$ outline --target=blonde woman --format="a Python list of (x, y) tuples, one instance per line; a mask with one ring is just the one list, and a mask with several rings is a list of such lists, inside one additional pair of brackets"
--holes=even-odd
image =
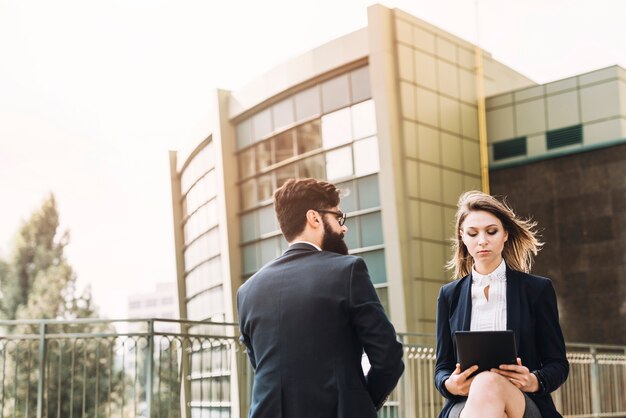
[[(459, 199), (453, 243), (454, 256), (447, 265), (460, 278), (442, 287), (438, 299), (437, 324), (437, 356), (435, 372), (435, 383), (438, 390), (447, 399), (439, 418), (487, 418), (491, 417), (526, 418), (552, 418), (561, 417), (549, 395), (567, 379), (569, 369), (562, 332), (559, 323), (556, 296), (552, 283), (549, 279), (529, 274), (533, 259), (543, 244), (536, 238), (535, 223), (520, 218), (504, 203), (485, 193), (474, 191), (463, 194)], [(477, 365), (461, 372), (456, 355), (454, 331), (514, 330), (518, 354), (517, 365), (505, 365), (470, 377)]]

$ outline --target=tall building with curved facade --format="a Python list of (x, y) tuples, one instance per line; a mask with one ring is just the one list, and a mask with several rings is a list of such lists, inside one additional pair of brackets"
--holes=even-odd
[(312, 177), (333, 182), (343, 190), (340, 208), (348, 213), (346, 241), (352, 253), (364, 258), (385, 308), (399, 331), (434, 332), (435, 306), (439, 287), (449, 279), (445, 270), (452, 218), (460, 192), (481, 187), (481, 169), (479, 155), (480, 109), (478, 97), (497, 94), (535, 84), (473, 45), (400, 10), (375, 5), (368, 8), (368, 25), (282, 64), (238, 91), (217, 91), (211, 96), (210, 133), (189, 152), (170, 152), (180, 312), (182, 318), (197, 320), (236, 321), (235, 295), (239, 286), (264, 264), (282, 253), (288, 247), (277, 226), (272, 201), (272, 192), (289, 178)]
[[(190, 153), (174, 152), (170, 154), (174, 204), (181, 317), (200, 320), (236, 320), (234, 297), (239, 286), (264, 264), (282, 253), (288, 247), (278, 228), (272, 204), (272, 192), (290, 178), (312, 177), (333, 182), (343, 190), (341, 209), (348, 213), (346, 240), (352, 253), (362, 256), (367, 262), (373, 282), (399, 330), (426, 331), (434, 330), (433, 294), (447, 278), (441, 267), (446, 260), (450, 218), (461, 190), (480, 187), (478, 87), (482, 84), (486, 96), (532, 85), (531, 81), (501, 64), (471, 44), (402, 11), (377, 5), (368, 8), (368, 26), (321, 46), (283, 64), (238, 91), (217, 91), (212, 98), (211, 131)], [(478, 84), (477, 58), (485, 75)]]

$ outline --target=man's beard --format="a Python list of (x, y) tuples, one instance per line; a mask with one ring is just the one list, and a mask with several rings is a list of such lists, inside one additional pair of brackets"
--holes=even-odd
[(343, 255), (348, 255), (349, 251), (347, 245), (343, 239), (344, 233), (337, 233), (332, 230), (330, 226), (325, 219), (322, 219), (323, 224), (325, 233), (322, 242), (321, 247), (324, 251), (328, 251), (337, 253)]

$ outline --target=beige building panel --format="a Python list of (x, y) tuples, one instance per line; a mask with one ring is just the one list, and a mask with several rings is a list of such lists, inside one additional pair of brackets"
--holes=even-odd
[(436, 61), (433, 56), (415, 49), (414, 55), (415, 59), (415, 79), (417, 84), (434, 90), (437, 90), (437, 76)]
[(516, 128), (515, 136), (524, 136), (546, 131), (546, 119), (545, 100), (541, 97), (540, 99), (524, 102), (515, 106)]
[(407, 120), (402, 120), (403, 129), (404, 151), (406, 156), (413, 158), (418, 158), (418, 151), (417, 128), (417, 124), (411, 121)]
[(415, 200), (409, 200), (409, 212), (408, 216), (410, 225), (411, 237), (416, 238), (421, 236), (420, 220), (419, 213), (419, 201)]
[(605, 68), (585, 74), (578, 76), (578, 82), (580, 86), (596, 83), (612, 79), (618, 78), (620, 75), (620, 68), (617, 66), (610, 66), (612, 67)]
[(437, 60), (438, 76), (438, 90), (443, 93), (455, 98), (459, 98), (458, 74), (458, 70), (456, 65), (451, 64), (441, 60)]
[(414, 83), (415, 81), (413, 49), (411, 47), (400, 44), (398, 44), (398, 59), (399, 71), (401, 79)]
[(438, 100), (437, 96), (434, 92), (418, 87), (416, 88), (417, 96), (417, 120), (435, 127), (439, 127), (438, 114)]
[(487, 112), (487, 138), (490, 143), (513, 138), (515, 136), (514, 127), (513, 106), (507, 106), (500, 108), (491, 110)]
[(476, 106), (471, 106), (464, 103), (460, 103), (461, 115), (461, 132), (463, 136), (473, 139), (478, 140), (478, 114)]
[(491, 97), (486, 98), (486, 110), (489, 111), (496, 108), (504, 106), (512, 105), (513, 101), (513, 93), (507, 93)]
[(408, 255), (411, 261), (411, 277), (423, 277), (423, 262), (422, 245), (422, 241), (417, 239), (411, 239), (411, 247)]
[(417, 332), (422, 332), (421, 321), (425, 319), (424, 316), (424, 307), (422, 302), (424, 298), (431, 295), (424, 295), (424, 288), (423, 281), (419, 279), (411, 279), (411, 285), (410, 289), (411, 293), (409, 299), (411, 302), (409, 303), (410, 307), (410, 312), (406, 312), (414, 319), (411, 320), (412, 324), (413, 330)]
[(477, 176), (463, 175), (464, 189), (464, 190), (468, 191), (473, 190), (481, 190), (481, 181), (480, 177)]
[(414, 39), (414, 46), (417, 48), (434, 55), (435, 53), (435, 37), (433, 33), (425, 29), (421, 28), (415, 25), (413, 29)]
[(543, 155), (547, 152), (546, 137), (545, 133), (527, 136), (527, 156), (529, 157)]
[[(436, 321), (437, 305), (437, 296), (441, 287), (445, 283), (435, 283), (426, 281), (422, 283), (424, 287), (423, 292), (424, 297), (423, 300), (423, 318), (427, 320)], [(432, 297), (433, 294), (436, 297)]]
[(442, 177), (443, 179), (443, 185), (442, 189), (443, 195), (443, 202), (448, 205), (456, 205), (458, 200), (459, 195), (461, 194), (464, 188), (463, 185), (463, 175), (457, 172), (445, 169), (443, 169)]
[(396, 31), (396, 38), (397, 40), (410, 45), (413, 43), (413, 25), (410, 23), (402, 19), (395, 19)]
[(516, 103), (522, 101), (536, 99), (544, 97), (545, 93), (544, 86), (540, 84), (539, 86), (535, 86), (517, 91), (513, 93)]
[(457, 51), (458, 61), (458, 65), (468, 70), (472, 73), (475, 71), (476, 64), (475, 57), (475, 52), (466, 48), (457, 45)]
[(420, 163), (418, 167), (419, 172), (420, 192), (420, 197), (428, 200), (440, 202), (442, 198), (441, 193), (442, 184), (441, 181), (441, 169), (437, 167), (428, 164)]
[(417, 127), (418, 155), (418, 159), (436, 164), (441, 164), (439, 133), (437, 130), (425, 125), (418, 124)]
[(617, 116), (621, 113), (626, 115), (626, 109), (620, 109), (620, 96), (616, 81), (593, 85), (580, 89), (581, 110), (583, 123)]
[(623, 120), (619, 119), (612, 119), (583, 125), (583, 139), (584, 145), (590, 145), (624, 138), (622, 127), (623, 127)]
[(462, 139), (463, 170), (463, 171), (479, 176), (480, 174), (480, 156), (479, 143), (466, 139)]
[(579, 111), (578, 90), (565, 93), (547, 96), (548, 130), (552, 130), (580, 124)]
[(459, 96), (461, 100), (470, 104), (475, 105), (477, 100), (476, 89), (476, 83), (475, 74), (471, 72), (464, 69), (458, 69), (459, 77)]
[(416, 119), (415, 96), (416, 89), (412, 84), (405, 82), (400, 82), (400, 92), (402, 112), (402, 117), (409, 119), (414, 120)]
[(622, 80), (621, 79), (618, 83), (619, 98), (620, 106), (620, 114), (624, 116), (625, 114), (626, 116), (626, 81)]
[(461, 132), (460, 123), (461, 119), (460, 110), (460, 103), (456, 100), (440, 95), (439, 98), (439, 111), (440, 127), (445, 130), (460, 134)]
[(420, 216), (420, 225), (423, 238), (440, 241), (444, 239), (443, 223), (442, 216), (442, 210), (440, 205), (424, 202), (420, 202), (419, 210)]
[(484, 92), (486, 97), (497, 95), (506, 92), (532, 86), (536, 84), (531, 80), (519, 73), (494, 60), (488, 55), (483, 54), (483, 67), (485, 79), (484, 88)]
[(456, 45), (448, 40), (438, 36), (436, 39), (436, 54), (437, 56), (446, 60), (454, 64), (457, 62)]
[(577, 77), (571, 77), (566, 79), (556, 81), (545, 85), (546, 91), (547, 94), (551, 94), (565, 91), (575, 89), (577, 88)]
[(444, 270), (445, 270), (446, 256), (446, 246), (443, 244), (426, 241), (422, 241), (423, 265), (423, 277), (428, 279), (444, 281), (446, 278)]
[(462, 155), (461, 138), (458, 136), (450, 134), (445, 132), (441, 132), (442, 158), (442, 165), (450, 168), (457, 169), (462, 168)]
[[(454, 208), (444, 207), (444, 228), (445, 226), (446, 239), (449, 240), (456, 236), (455, 229), (455, 222), (456, 206), (459, 198), (462, 193), (467, 190), (462, 189), (457, 195), (454, 202)], [(449, 243), (445, 254), (446, 262), (452, 257), (452, 250)], [(446, 275), (447, 279), (450, 275)]]
[(416, 161), (406, 160), (406, 184), (407, 190), (409, 197), (419, 198), (419, 187), (418, 168), (418, 164)]

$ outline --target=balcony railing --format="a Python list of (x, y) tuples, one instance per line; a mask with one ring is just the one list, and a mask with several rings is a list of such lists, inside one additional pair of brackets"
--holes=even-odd
[[(245, 417), (251, 396), (252, 372), (243, 347), (239, 344), (236, 324), (149, 319), (145, 320), (0, 321), (0, 417), (113, 418), (139, 417), (230, 418)], [(569, 380), (553, 395), (558, 408), (567, 417), (626, 417), (626, 347), (579, 344), (568, 344), (568, 357), (571, 367)], [(435, 360), (434, 336), (427, 334), (402, 334), (398, 336), (404, 345), (406, 370), (397, 388), (379, 414), (380, 418), (436, 418), (444, 401), (432, 384)]]

